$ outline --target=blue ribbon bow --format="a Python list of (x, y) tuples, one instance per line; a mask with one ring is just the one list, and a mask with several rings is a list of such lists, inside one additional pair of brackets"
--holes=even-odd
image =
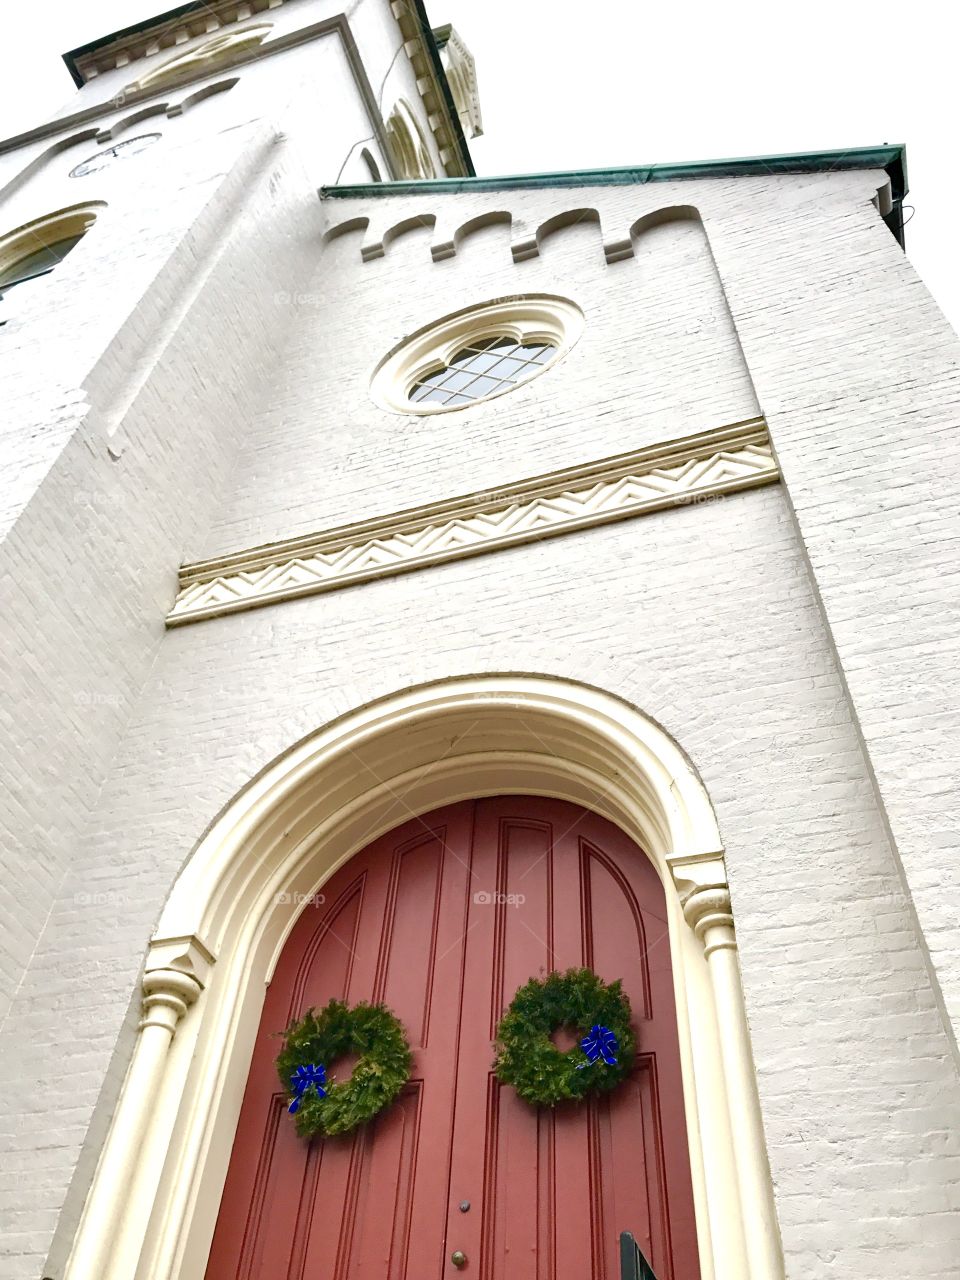
[(588, 1065), (595, 1063), (602, 1056), (604, 1062), (608, 1065), (616, 1065), (616, 1059), (614, 1055), (618, 1048), (617, 1038), (609, 1028), (599, 1025), (594, 1025), (588, 1034), (581, 1039), (580, 1046), (588, 1059), (588, 1063), (580, 1064), (577, 1069), (583, 1069)]
[(310, 1064), (298, 1067), (290, 1079), (294, 1097), (288, 1108), (288, 1113), (293, 1114), (297, 1112), (304, 1096), (311, 1086), (315, 1087), (319, 1098), (326, 1098), (326, 1071), (323, 1065)]

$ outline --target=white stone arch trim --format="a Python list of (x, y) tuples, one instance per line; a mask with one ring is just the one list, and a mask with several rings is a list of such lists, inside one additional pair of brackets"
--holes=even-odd
[(456, 248), (471, 235), (494, 225), (505, 225), (512, 228), (513, 214), (507, 210), (490, 210), (474, 216), (459, 225), (456, 229), (453, 236), (453, 242)]
[(123, 117), (98, 133), (95, 140), (101, 144), (107, 144), (117, 139), (120, 135), (147, 120), (162, 116), (167, 117), (169, 105), (165, 100), (142, 108)]
[(88, 201), (62, 208), (32, 220), (0, 235), (0, 277), (20, 261), (39, 249), (48, 247), (63, 239), (86, 234), (107, 204), (102, 201)]
[(643, 215), (631, 224), (628, 234), (634, 240), (649, 230), (668, 223), (690, 221), (703, 225), (702, 215), (696, 206), (678, 204), (658, 208)]
[(108, 125), (88, 128), (60, 139), (48, 146), (6, 184), (0, 188), (0, 202), (10, 198), (35, 174), (57, 157), (60, 153), (87, 142), (105, 145), (144, 120), (163, 115), (171, 119), (177, 117), (206, 99), (231, 89), (239, 82), (239, 77), (233, 77), (210, 84), (172, 104), (166, 100), (148, 105), (137, 111), (128, 114)]
[[(425, 212), (412, 215), (394, 224), (384, 232), (382, 240), (382, 248), (384, 252), (392, 243), (410, 233), (426, 228), (433, 229), (436, 223), (436, 215), (431, 212)], [(369, 255), (363, 246), (361, 253), (364, 260), (368, 260)]]
[(208, 99), (233, 89), (240, 81), (239, 75), (222, 80), (219, 80), (207, 85), (188, 95), (167, 109), (167, 115), (172, 118), (183, 114)]
[(646, 850), (666, 886), (683, 1080), (703, 1280), (783, 1280), (783, 1267), (747, 1033), (719, 833), (711, 804), (690, 762), (661, 727), (615, 696), (571, 681), (525, 675), (491, 675), (445, 681), (398, 693), (347, 715), (304, 740), (252, 781), (211, 826), (184, 866), (162, 913), (145, 965), (142, 1027), (66, 1270), (65, 1280), (202, 1280), (268, 979), (302, 904), (356, 851), (410, 817), (465, 798), (503, 793), (551, 795), (586, 806), (615, 822)]
[(507, 210), (490, 210), (472, 217), (464, 222), (442, 206), (443, 215), (438, 219), (435, 236), (431, 246), (431, 257), (435, 262), (454, 257), (459, 251), (463, 243), (476, 233), (493, 226), (506, 226), (508, 237), (513, 227), (513, 214)]
[[(476, 304), (436, 320), (405, 338), (380, 361), (371, 375), (370, 389), (373, 397), (384, 409), (400, 414), (426, 416), (438, 413), (457, 412), (473, 405), (451, 406), (411, 402), (410, 394), (417, 382), (431, 370), (448, 363), (465, 344), (505, 336), (519, 342), (548, 344), (555, 350), (533, 377), (540, 377), (569, 353), (582, 336), (586, 322), (583, 312), (574, 301), (554, 295), (531, 293), (499, 298)], [(495, 392), (471, 402), (476, 404), (504, 393)]]
[(375, 156), (369, 147), (363, 147), (361, 150), (361, 159), (367, 169), (371, 183), (381, 183), (383, 179), (380, 167)]
[(401, 98), (394, 105), (386, 123), (386, 134), (391, 150), (398, 179), (429, 179), (437, 176), (435, 166), (431, 156), (424, 132), (413, 110), (405, 98)]
[(363, 216), (353, 216), (336, 223), (325, 230), (322, 239), (324, 244), (331, 242), (356, 231), (366, 231), (370, 221), (369, 217)]
[(418, 219), (435, 219), (435, 234), (430, 247), (431, 258), (436, 262), (455, 257), (463, 241), (475, 232), (496, 224), (506, 224), (510, 229), (509, 249), (512, 261), (518, 264), (537, 258), (551, 239), (580, 226), (595, 227), (606, 265), (611, 265), (633, 258), (644, 234), (657, 226), (674, 222), (694, 222), (703, 227), (700, 211), (693, 205), (671, 205), (654, 209), (628, 224), (625, 219), (616, 219), (594, 207), (579, 206), (558, 210), (539, 222), (528, 223), (514, 211), (492, 208), (475, 215), (463, 223), (455, 207), (440, 199), (428, 212), (422, 212), (412, 201), (400, 215), (388, 205), (365, 214), (370, 227), (361, 248), (361, 258), (366, 263), (383, 257), (391, 239), (400, 231), (416, 224)]
[(60, 153), (80, 144), (98, 139), (98, 129), (93, 127), (60, 139), (44, 149), (20, 171), (13, 176), (7, 184), (0, 188), (0, 206), (12, 197), (28, 180), (56, 158)]
[(558, 232), (567, 229), (586, 225), (595, 227), (599, 233), (601, 224), (600, 214), (598, 208), (588, 207), (578, 207), (552, 215), (539, 224), (536, 233), (537, 246), (541, 249), (545, 241)]

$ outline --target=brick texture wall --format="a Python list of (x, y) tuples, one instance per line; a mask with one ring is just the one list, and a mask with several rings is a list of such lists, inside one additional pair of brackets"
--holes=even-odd
[[(1, 568), (13, 622), (2, 661), (18, 703), (4, 754), (17, 771), (4, 818), (12, 921), (5, 974), (11, 1001), (0, 1038), (1, 1278), (58, 1276), (131, 1049), (141, 958), (174, 876), (215, 816), (273, 758), (335, 716), (379, 696), (428, 680), (483, 671), (523, 671), (588, 680), (634, 703), (671, 732), (703, 775), (725, 839), (749, 1016), (789, 1278), (953, 1280), (960, 1248), (960, 1089), (945, 1010), (959, 981), (942, 789), (951, 731), (945, 593), (953, 566), (945, 530), (957, 468), (946, 465), (959, 348), (870, 204), (882, 174), (719, 180), (597, 191), (519, 191), (317, 206), (299, 167), (261, 126), (202, 149), (169, 208), (145, 191), (101, 249), (78, 258), (62, 307), (25, 328), (21, 366), (32, 367), (13, 421), (18, 441), (42, 415), (41, 449), (23, 453), (30, 480), (8, 506), (18, 518)], [(486, 487), (750, 417), (766, 411), (786, 484), (164, 634), (178, 562)], [(371, 369), (406, 332), (471, 302), (536, 290), (572, 297), (588, 317), (583, 339), (556, 369), (492, 405), (422, 421), (381, 410), (366, 391)], [(319, 248), (323, 221), (362, 215), (388, 225), (418, 211), (448, 227), (501, 207), (515, 220), (466, 237), (451, 260), (431, 262), (429, 227), (397, 238), (381, 260), (360, 264), (358, 232)], [(600, 211), (544, 241), (540, 257), (515, 265), (508, 242), (558, 212), (582, 206)], [(600, 247), (658, 209), (694, 206), (702, 218), (651, 224), (634, 237), (635, 257), (607, 266)], [(79, 333), (90, 348), (52, 395), (44, 387), (40, 339), (65, 352)], [(123, 297), (96, 293), (107, 253), (115, 282), (137, 244), (143, 256)]]
[[(69, 1128), (34, 1095), (20, 1110), (34, 1145), (41, 1140), (63, 1174), (79, 1159), (87, 1123), (102, 1126), (116, 1093), (118, 1068), (133, 1041), (127, 1015), (145, 945), (175, 873), (211, 820), (247, 780), (315, 727), (361, 702), (423, 681), (481, 671), (527, 671), (590, 681), (637, 704), (675, 735), (701, 772), (719, 814), (738, 926), (745, 989), (789, 1276), (893, 1279), (905, 1270), (942, 1280), (954, 1274), (957, 1252), (960, 1091), (916, 935), (782, 492), (773, 487), (442, 568), (180, 630), (169, 635), (78, 861), (60, 895), (23, 993), (32, 1008), (67, 1007), (88, 1071), (74, 1094)], [(18, 1059), (30, 1078), (47, 1063), (52, 1048), (27, 1044)]]

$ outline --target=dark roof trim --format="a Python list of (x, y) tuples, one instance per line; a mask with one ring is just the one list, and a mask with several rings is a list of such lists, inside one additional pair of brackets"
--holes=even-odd
[(77, 87), (82, 89), (84, 81), (77, 68), (77, 61), (83, 56), (116, 41), (148, 30), (172, 20), (209, 7), (203, 0), (189, 0), (191, 1), (161, 14), (152, 16), (121, 30), (109, 33), (62, 55), (64, 61)]
[(907, 193), (906, 148), (900, 144), (891, 146), (681, 163), (498, 176), (385, 182), (378, 184), (344, 185), (321, 188), (321, 197), (361, 198), (428, 193), (453, 193), (465, 191), (491, 191), (521, 188), (551, 188), (626, 185), (689, 179), (809, 173), (871, 169), (884, 169), (890, 178), (893, 204), (898, 204)]
[[(440, 58), (438, 42), (427, 15), (423, 0), (414, 0), (414, 6), (423, 37), (444, 102), (447, 113), (450, 119), (455, 143), (460, 152), (464, 167), (471, 178), (477, 175), (445, 71)], [(449, 23), (446, 30), (448, 38), (450, 29)]]

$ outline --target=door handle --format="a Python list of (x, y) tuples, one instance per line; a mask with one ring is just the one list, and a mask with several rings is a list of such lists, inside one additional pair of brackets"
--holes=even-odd
[(460, 1250), (455, 1250), (451, 1256), (451, 1261), (453, 1265), (459, 1269), (461, 1269), (466, 1265), (467, 1259), (465, 1254)]

